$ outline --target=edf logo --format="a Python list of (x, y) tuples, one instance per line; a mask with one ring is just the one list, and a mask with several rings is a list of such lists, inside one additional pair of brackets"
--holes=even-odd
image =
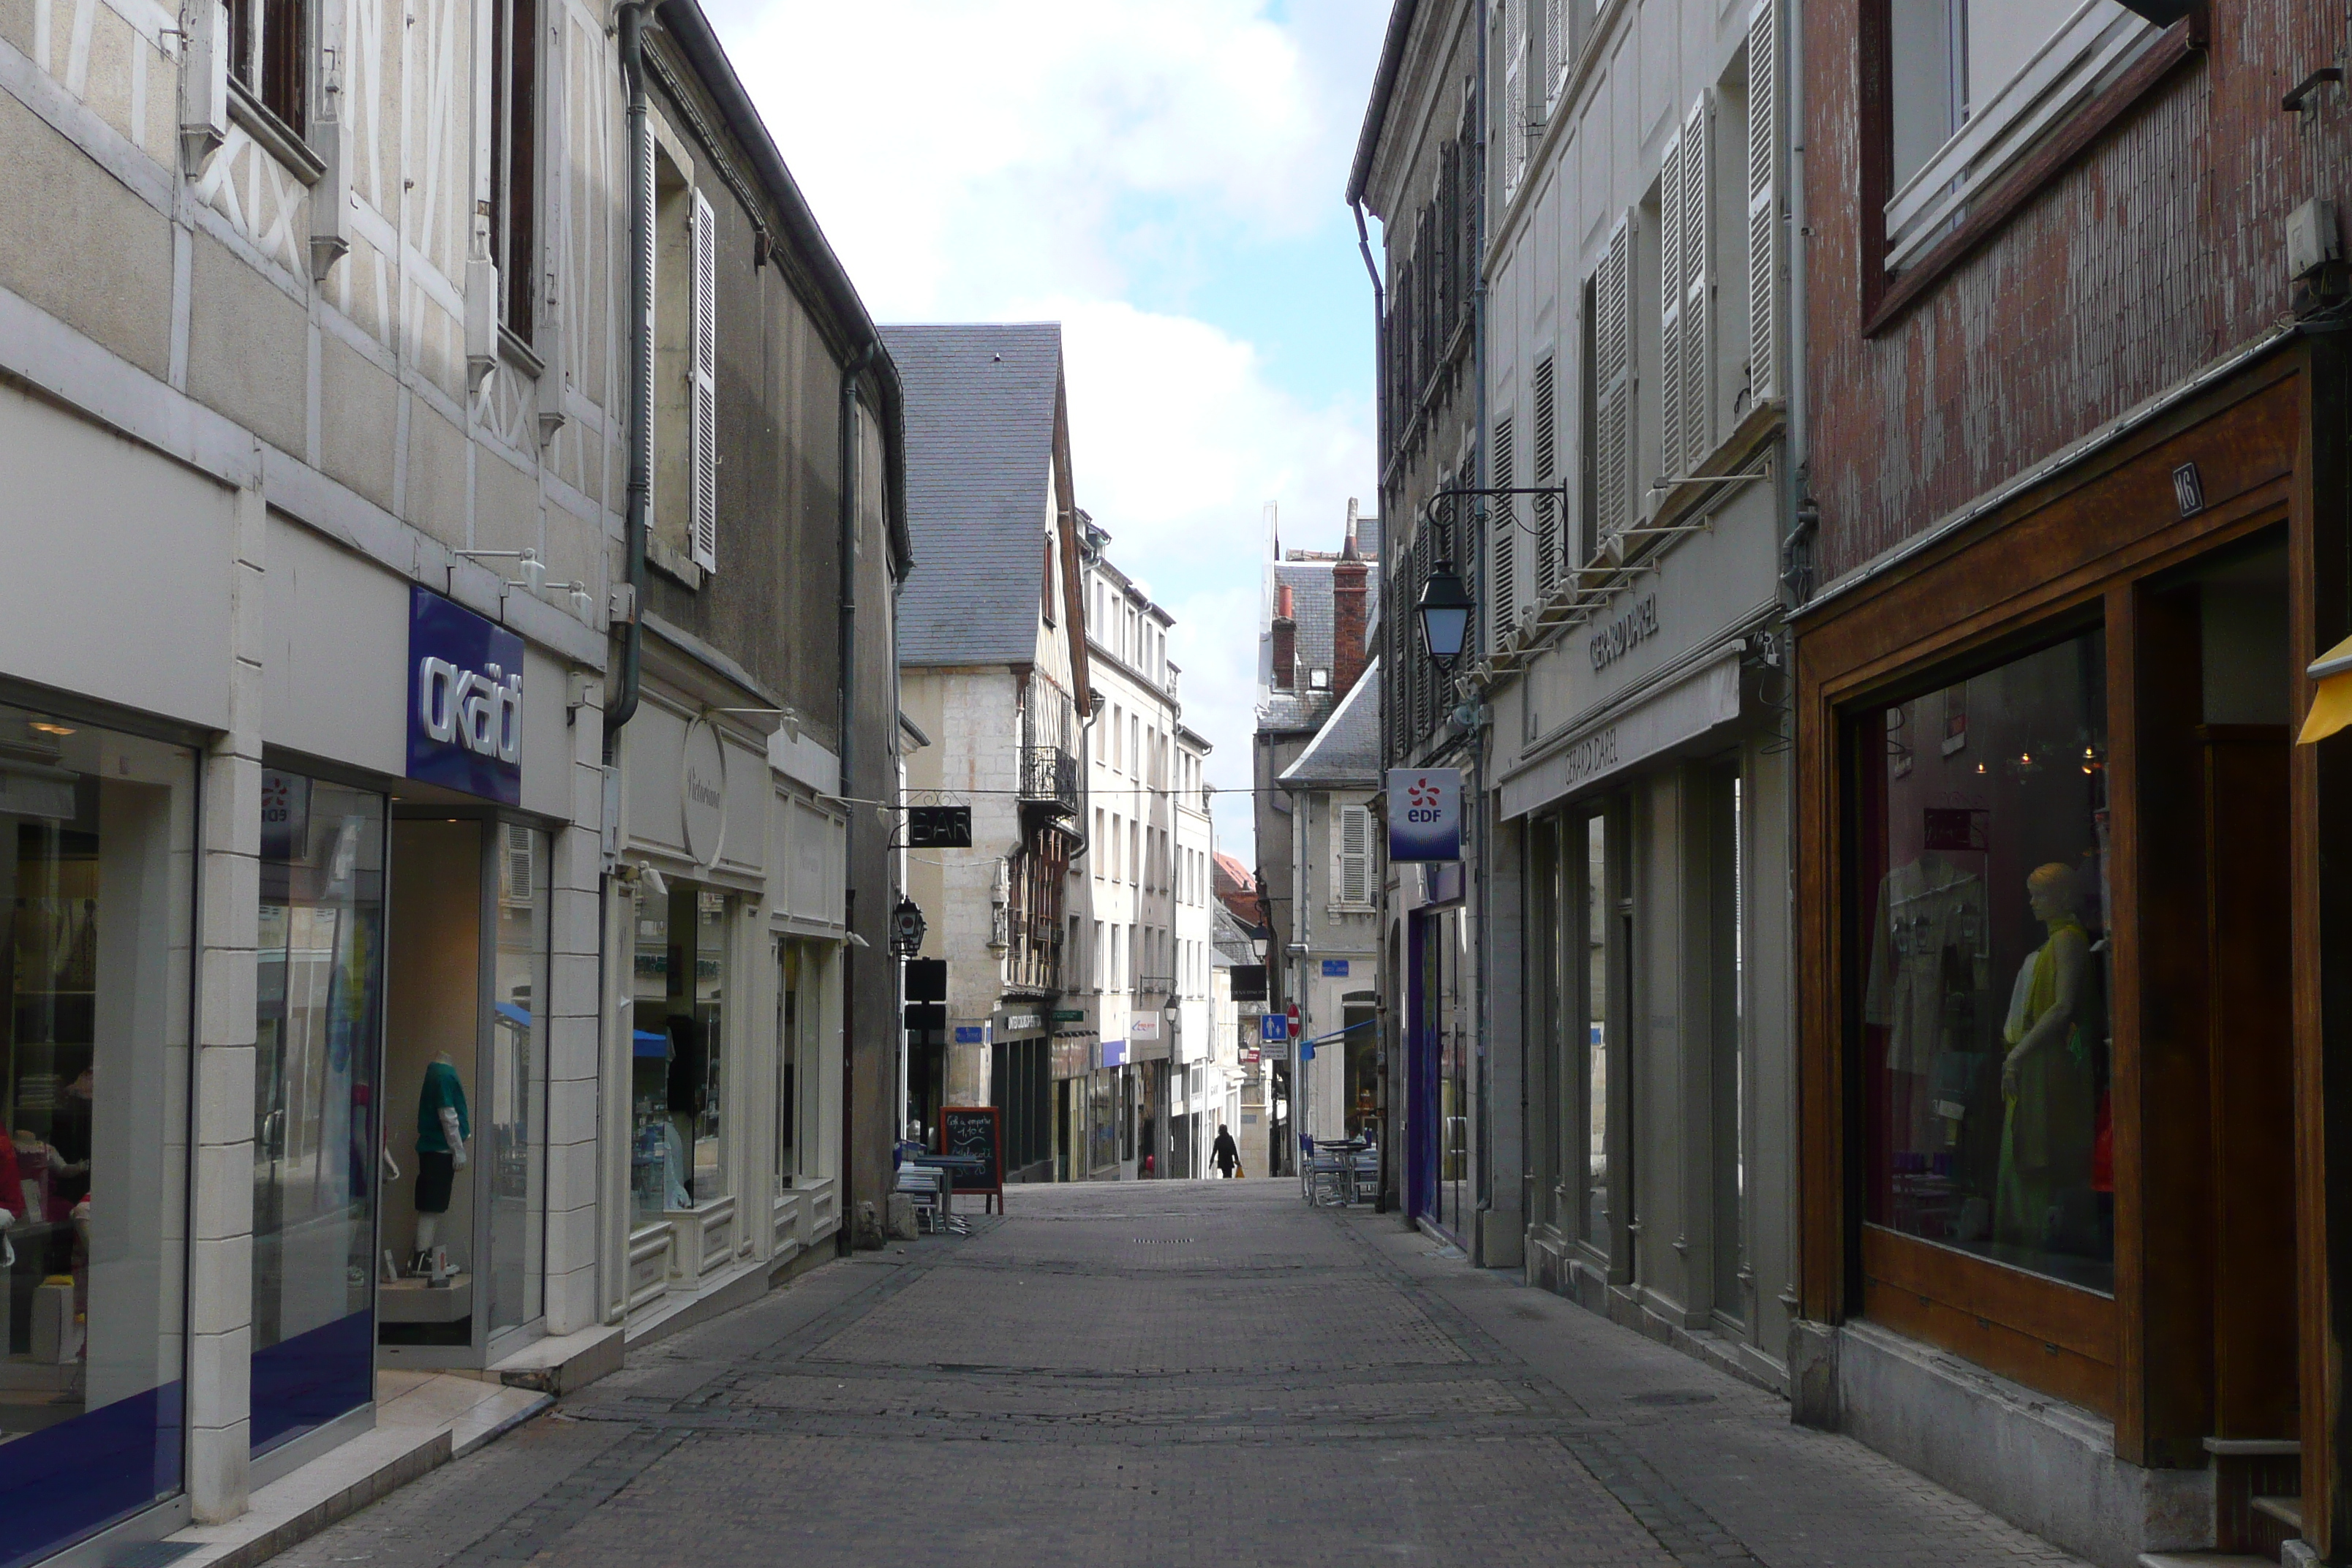
[(1441, 862), (1460, 859), (1461, 772), (1454, 769), (1394, 769), (1387, 774), (1388, 816), (1390, 859), (1392, 863)]

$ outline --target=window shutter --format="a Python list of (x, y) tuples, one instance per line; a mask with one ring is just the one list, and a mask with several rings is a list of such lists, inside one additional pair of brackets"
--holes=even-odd
[[(1489, 549), (1492, 647), (1498, 653), (1507, 647), (1516, 626), (1517, 531), (1514, 497), (1498, 493), (1489, 514), (1493, 519)], [(1508, 415), (1496, 421), (1493, 438), (1492, 484), (1497, 490), (1507, 490), (1514, 483), (1514, 419)]]
[(1761, 0), (1749, 25), (1746, 179), (1748, 237), (1748, 358), (1751, 403), (1760, 403), (1779, 395), (1777, 288), (1780, 266), (1776, 174), (1779, 139), (1779, 88), (1777, 49), (1777, 0)]
[(1504, 172), (1503, 195), (1506, 203), (1513, 197), (1524, 171), (1528, 154), (1526, 69), (1527, 53), (1526, 0), (1506, 0), (1502, 9), (1504, 33), (1503, 48), (1507, 63), (1499, 112), (1495, 116), (1495, 130), (1503, 141), (1498, 152)]
[[(1534, 381), (1534, 427), (1533, 482), (1539, 487), (1554, 483), (1556, 476), (1556, 360), (1549, 354), (1536, 367)], [(1559, 537), (1560, 510), (1556, 497), (1547, 495), (1535, 498), (1537, 559), (1536, 580), (1538, 597), (1548, 599), (1559, 584), (1561, 551)]]
[(1681, 365), (1664, 367), (1669, 377), (1680, 375), (1684, 442), (1672, 474), (1695, 474), (1714, 447), (1712, 395), (1714, 287), (1710, 219), (1709, 103), (1703, 90), (1686, 122), (1681, 139), (1682, 162), (1683, 352)]
[(716, 571), (717, 462), (715, 418), (715, 217), (709, 203), (698, 189), (695, 192), (692, 212), (692, 367), (691, 372), (692, 560), (704, 572)]
[[(659, 300), (657, 233), (654, 223), (644, 225), (640, 265), (645, 279), (647, 307), (643, 332), (637, 344), (637, 450), (635, 457), (646, 478), (648, 516), (653, 516), (657, 480), (655, 441), (656, 410), (655, 364), (656, 360), (654, 315)], [(640, 211), (655, 212), (656, 187), (655, 138), (647, 135), (636, 172)]]
[(1338, 873), (1335, 902), (1342, 906), (1361, 907), (1370, 903), (1370, 832), (1369, 809), (1359, 805), (1347, 805), (1340, 809)]
[(1546, 68), (1545, 94), (1548, 120), (1550, 108), (1557, 104), (1570, 62), (1566, 0), (1547, 0), (1545, 21), (1545, 51)]
[(1632, 216), (1622, 216), (1602, 258), (1596, 279), (1595, 378), (1597, 406), (1595, 425), (1595, 465), (1596, 545), (1604, 552), (1617, 545), (1627, 522), (1633, 426), (1630, 301)]
[(502, 887), (500, 890), (501, 901), (510, 907), (528, 908), (533, 900), (537, 881), (534, 867), (534, 851), (532, 829), (519, 824), (505, 824), (502, 828), (504, 840), (501, 860)]
[(1682, 139), (1680, 132), (1666, 144), (1660, 171), (1658, 257), (1660, 295), (1659, 378), (1659, 470), (1664, 477), (1683, 473), (1684, 432), (1683, 384), (1680, 370), (1684, 351), (1683, 318), (1686, 293), (1682, 270), (1685, 256)]

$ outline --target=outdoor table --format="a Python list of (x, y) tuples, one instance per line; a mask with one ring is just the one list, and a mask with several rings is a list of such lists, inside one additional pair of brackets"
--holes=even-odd
[(987, 1163), (982, 1156), (919, 1153), (908, 1156), (908, 1163), (941, 1169), (949, 1174), (941, 1194), (941, 1216), (943, 1225), (959, 1234), (966, 1234), (965, 1229), (952, 1214), (953, 1182), (958, 1176), (979, 1173), (985, 1171)]

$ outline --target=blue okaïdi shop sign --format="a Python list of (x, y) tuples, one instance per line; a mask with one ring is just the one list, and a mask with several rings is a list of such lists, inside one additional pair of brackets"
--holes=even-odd
[(511, 805), (520, 802), (524, 647), (520, 637), (422, 587), (414, 587), (409, 637), (406, 776)]
[(1459, 769), (1392, 769), (1388, 772), (1386, 793), (1390, 860), (1393, 863), (1455, 861), (1461, 858), (1461, 773)]

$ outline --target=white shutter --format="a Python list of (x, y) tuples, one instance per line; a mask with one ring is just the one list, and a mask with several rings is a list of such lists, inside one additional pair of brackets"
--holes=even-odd
[(1621, 217), (1595, 277), (1595, 475), (1596, 544), (1604, 552), (1615, 549), (1628, 522), (1629, 475), (1631, 462), (1633, 370), (1630, 311), (1632, 216)]
[[(1537, 364), (1534, 379), (1534, 426), (1533, 482), (1539, 487), (1553, 484), (1556, 479), (1557, 398), (1555, 358), (1549, 354)], [(1538, 598), (1548, 599), (1559, 584), (1561, 555), (1559, 533), (1560, 510), (1557, 498), (1546, 495), (1534, 498), (1538, 557), (1536, 577)]]
[(1546, 0), (1545, 25), (1545, 95), (1548, 121), (1550, 109), (1557, 104), (1570, 63), (1566, 0)]
[(1682, 457), (1685, 449), (1683, 376), (1680, 370), (1684, 353), (1684, 314), (1686, 290), (1682, 271), (1685, 257), (1683, 231), (1686, 205), (1683, 194), (1682, 133), (1678, 132), (1665, 148), (1660, 171), (1657, 244), (1660, 297), (1658, 405), (1659, 427), (1658, 466), (1661, 476), (1671, 477), (1685, 472)]
[(1513, 196), (1524, 171), (1528, 154), (1526, 69), (1527, 53), (1526, 0), (1506, 0), (1502, 9), (1506, 65), (1502, 100), (1495, 118), (1495, 129), (1503, 140), (1499, 153), (1504, 171), (1503, 195), (1507, 202)]
[(501, 880), (500, 897), (503, 903), (510, 907), (527, 908), (533, 902), (537, 887), (533, 830), (520, 824), (506, 824), (502, 826), (503, 842), (500, 862)]
[[(1493, 497), (1489, 546), (1492, 646), (1497, 653), (1508, 647), (1516, 627), (1517, 534), (1514, 498), (1505, 493)], [(1507, 490), (1514, 483), (1514, 419), (1508, 415), (1496, 420), (1493, 439), (1491, 486), (1499, 490)]]
[(1780, 269), (1776, 170), (1779, 146), (1779, 64), (1777, 55), (1777, 0), (1760, 0), (1749, 26), (1746, 149), (1746, 180), (1748, 241), (1748, 364), (1751, 404), (1779, 396), (1777, 288)]
[(1369, 808), (1359, 805), (1346, 805), (1340, 809), (1337, 882), (1334, 903), (1346, 907), (1362, 907), (1370, 904), (1370, 830)]
[(693, 563), (706, 572), (716, 571), (717, 463), (715, 420), (715, 218), (710, 204), (698, 188), (694, 193), (692, 214), (692, 363), (690, 372), (692, 497), (691, 542)]
[[(655, 508), (658, 480), (656, 461), (656, 315), (659, 301), (657, 226), (649, 220), (642, 228), (642, 255), (639, 261), (646, 281), (646, 312), (639, 342), (635, 345), (638, 369), (637, 405), (637, 448), (635, 458), (646, 477), (647, 517), (657, 516)], [(636, 173), (639, 209), (650, 215), (655, 211), (656, 185), (655, 139), (647, 134)]]
[(1680, 365), (1664, 364), (1668, 378), (1680, 377), (1683, 445), (1669, 472), (1678, 475), (1696, 473), (1715, 445), (1713, 425), (1714, 286), (1709, 157), (1709, 103), (1703, 90), (1687, 121), (1681, 137), (1683, 216), (1682, 219), (1683, 353)]

